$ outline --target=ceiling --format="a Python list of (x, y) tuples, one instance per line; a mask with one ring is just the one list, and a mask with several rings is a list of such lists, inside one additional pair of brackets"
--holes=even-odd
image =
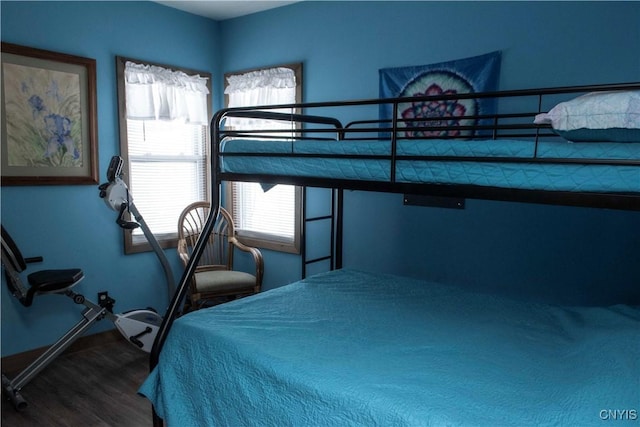
[(166, 0), (164, 1), (155, 1), (158, 3), (194, 14), (210, 18), (216, 20), (223, 20), (251, 14), (262, 11), (279, 7), (297, 2), (298, 1), (274, 0), (209, 0), (198, 0), (194, 1), (188, 0)]

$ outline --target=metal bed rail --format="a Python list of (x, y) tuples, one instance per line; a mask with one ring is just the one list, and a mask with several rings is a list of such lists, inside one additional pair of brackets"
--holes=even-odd
[[(488, 199), (640, 210), (640, 198), (634, 193), (569, 192), (474, 186), (457, 184), (412, 184), (396, 182), (396, 165), (399, 160), (412, 160), (438, 162), (476, 162), (491, 163), (615, 165), (640, 166), (640, 160), (632, 159), (538, 157), (539, 143), (543, 140), (562, 139), (547, 125), (537, 125), (532, 122), (535, 115), (547, 110), (559, 102), (583, 93), (598, 91), (640, 90), (640, 82), (615, 84), (579, 86), (494, 92), (333, 102), (311, 103), (224, 109), (218, 112), (212, 121), (211, 127), (213, 156), (217, 158), (240, 156), (247, 157), (325, 158), (329, 155), (290, 152), (284, 153), (220, 153), (220, 144), (226, 138), (264, 138), (287, 139), (291, 134), (291, 128), (269, 131), (269, 136), (260, 135), (265, 131), (249, 131), (224, 128), (224, 122), (227, 117), (269, 118), (286, 122), (292, 120), (298, 123), (295, 140), (338, 140), (342, 143), (357, 143), (364, 140), (384, 140), (390, 142), (390, 155), (331, 154), (332, 159), (390, 160), (389, 182), (366, 182), (329, 178), (277, 176), (275, 182), (298, 183), (330, 188), (359, 189), (423, 194), (456, 195), (462, 193), (470, 198)], [(411, 139), (468, 140), (482, 144), (485, 140), (506, 139), (533, 140), (533, 155), (529, 157), (493, 156), (439, 156), (399, 155), (397, 149), (398, 142)], [(444, 100), (477, 99), (482, 98), (520, 102), (519, 110), (457, 117), (453, 125), (440, 123), (441, 117), (428, 117), (417, 119), (399, 119), (397, 112), (400, 105), (411, 102), (440, 102)], [(295, 108), (299, 111), (315, 112), (347, 113), (350, 108), (363, 106), (378, 107), (382, 105), (392, 105), (394, 113), (390, 119), (355, 119), (343, 126), (332, 116), (275, 113), (268, 110), (276, 108)], [(273, 182), (275, 178), (261, 175), (222, 172), (219, 167), (214, 172), (217, 181), (256, 181)], [(416, 132), (422, 132), (418, 138), (405, 136)], [(442, 134), (453, 129), (457, 130), (455, 135)], [(417, 126), (418, 122), (427, 126)]]

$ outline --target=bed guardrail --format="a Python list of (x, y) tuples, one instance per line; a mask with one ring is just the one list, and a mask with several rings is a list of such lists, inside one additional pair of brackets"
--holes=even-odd
[[(218, 160), (214, 175), (218, 181), (227, 180), (244, 181), (251, 180), (270, 183), (277, 182), (313, 186), (424, 194), (459, 197), (587, 206), (621, 209), (640, 209), (637, 194), (620, 192), (606, 193), (520, 189), (487, 186), (427, 184), (410, 184), (396, 182), (397, 161), (462, 162), (565, 165), (613, 165), (640, 166), (640, 160), (617, 158), (589, 158), (539, 157), (539, 142), (561, 138), (547, 125), (534, 124), (534, 116), (549, 109), (558, 102), (587, 92), (606, 91), (640, 90), (640, 82), (603, 85), (592, 85), (479, 93), (311, 103), (224, 109), (218, 112), (212, 121), (211, 132), (214, 157)], [(391, 148), (389, 155), (334, 154), (331, 158), (374, 160), (389, 160), (388, 182), (319, 178), (311, 176), (296, 176), (223, 172), (219, 167), (219, 159), (241, 156), (252, 157), (269, 157), (310, 158), (327, 156), (307, 153), (220, 153), (220, 145), (226, 138), (247, 138), (282, 139), (293, 137), (297, 140), (334, 139), (347, 143), (375, 139), (390, 140)], [(468, 134), (476, 135), (478, 145), (487, 140), (526, 139), (533, 141), (533, 157), (458, 155), (398, 155), (398, 142), (412, 139), (406, 136), (420, 132), (420, 139), (469, 140)], [(499, 113), (458, 116), (452, 126), (448, 123), (443, 124), (441, 117), (398, 118), (397, 111), (403, 103), (431, 103), (486, 98), (496, 99)], [(275, 119), (296, 124), (296, 133), (292, 134), (291, 127), (271, 130), (267, 136), (261, 131), (224, 128), (224, 120), (230, 117), (250, 117), (256, 119)], [(377, 114), (377, 110), (371, 108), (389, 104), (395, 112), (390, 119), (353, 119), (341, 128), (340, 121), (334, 118), (340, 113), (346, 116), (354, 108), (369, 107), (368, 115)], [(269, 111), (276, 108), (312, 112), (321, 112), (328, 115), (285, 114)], [(499, 110), (510, 109), (509, 103), (521, 104), (517, 112)], [(328, 126), (309, 126), (312, 124), (332, 125)], [(454, 127), (457, 133), (449, 133)], [(425, 134), (425, 124), (429, 129)]]

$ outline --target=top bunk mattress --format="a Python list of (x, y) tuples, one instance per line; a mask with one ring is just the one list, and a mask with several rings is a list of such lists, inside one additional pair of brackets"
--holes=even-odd
[(565, 307), (528, 303), (412, 279), (347, 270), (316, 275), (299, 282), (227, 304), (194, 312), (176, 320), (155, 368), (139, 391), (151, 400), (158, 414), (170, 425), (439, 425), (474, 426), (539, 425), (576, 426), (601, 425), (609, 410), (634, 410), (640, 400), (640, 311), (638, 307)]
[[(398, 140), (395, 165), (392, 169), (390, 141), (369, 140), (315, 141), (274, 141), (242, 139), (226, 139), (221, 145), (221, 171), (229, 173), (322, 178), (386, 182), (440, 184), (455, 184), (522, 189), (579, 192), (626, 193), (640, 193), (640, 143), (613, 143), (609, 142), (571, 143), (564, 141), (546, 141), (538, 142), (514, 139), (461, 141), (433, 139), (415, 140)], [(637, 164), (607, 164), (607, 160), (633, 160)], [(592, 164), (582, 160), (599, 159)]]

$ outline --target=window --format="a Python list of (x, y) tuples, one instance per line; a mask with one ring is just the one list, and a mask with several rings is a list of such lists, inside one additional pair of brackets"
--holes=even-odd
[[(117, 61), (121, 156), (124, 160), (123, 179), (130, 189), (135, 205), (162, 247), (175, 247), (177, 243), (177, 224), (180, 213), (186, 206), (195, 201), (208, 200), (209, 158), (208, 120), (211, 115), (211, 74), (158, 65), (119, 57)], [(151, 248), (139, 227), (131, 232), (125, 231), (125, 254), (146, 251)]]
[[(226, 185), (227, 205), (233, 217), (239, 237), (245, 244), (285, 252), (300, 253), (302, 191), (300, 187), (288, 185), (276, 185), (265, 192), (259, 183), (232, 182)], [(298, 103), (302, 101), (302, 63), (225, 74), (225, 102), (227, 106), (234, 107)], [(282, 123), (263, 124), (259, 127), (248, 120), (236, 119), (226, 124), (238, 128), (268, 130), (271, 125), (282, 129)]]

